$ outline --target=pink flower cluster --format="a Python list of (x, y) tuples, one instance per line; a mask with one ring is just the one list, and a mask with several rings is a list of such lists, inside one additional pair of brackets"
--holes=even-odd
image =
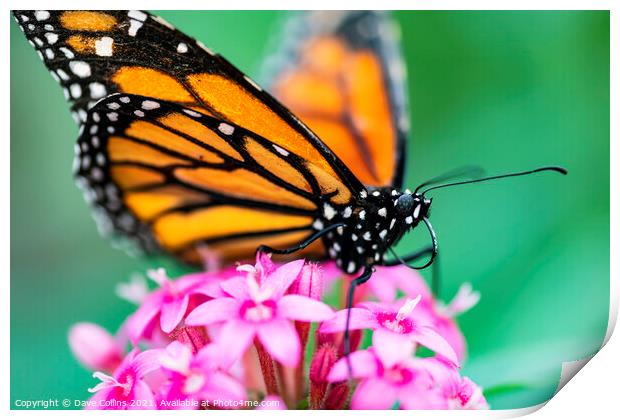
[[(322, 266), (300, 260), (282, 264), (274, 263), (268, 255), (258, 254), (255, 265), (243, 265), (214, 272), (193, 273), (171, 281), (162, 268), (146, 273), (159, 287), (150, 292), (145, 283), (135, 279), (119, 287), (118, 294), (140, 305), (114, 336), (95, 324), (81, 323), (74, 325), (69, 334), (69, 343), (76, 357), (98, 380), (89, 391), (93, 393), (86, 407), (93, 409), (212, 409), (247, 408), (270, 409), (299, 408), (322, 409), (481, 409), (489, 408), (479, 386), (458, 372), (466, 351), (465, 340), (453, 318), (478, 303), (479, 295), (465, 283), (449, 306), (435, 300), (421, 277), (406, 267), (378, 268), (369, 282), (358, 288), (350, 321), (352, 351), (348, 359), (343, 356), (343, 332), (345, 328), (346, 309), (337, 311), (322, 301), (328, 293), (337, 300), (339, 288), (346, 290), (350, 279), (341, 275), (330, 262)], [(417, 350), (422, 347), (432, 351), (434, 356), (420, 357)]]

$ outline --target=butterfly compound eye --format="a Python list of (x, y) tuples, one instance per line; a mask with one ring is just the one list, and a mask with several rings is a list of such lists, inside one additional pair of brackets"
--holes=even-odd
[(412, 195), (408, 194), (402, 194), (398, 199), (396, 205), (396, 209), (399, 214), (405, 216), (409, 215), (413, 209), (415, 201)]

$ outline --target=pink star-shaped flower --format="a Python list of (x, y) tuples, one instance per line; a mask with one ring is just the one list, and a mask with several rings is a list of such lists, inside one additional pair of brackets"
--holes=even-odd
[[(457, 356), (450, 344), (429, 325), (422, 319), (413, 316), (413, 312), (420, 300), (422, 295), (418, 295), (415, 299), (409, 299), (403, 304), (395, 304), (366, 302), (351, 310), (350, 322), (349, 326), (350, 330), (365, 329), (367, 328), (373, 330), (373, 345), (377, 354), (381, 357), (384, 363), (389, 367), (398, 361), (412, 354), (417, 343), (434, 351), (448, 360), (455, 365), (459, 364)], [(331, 333), (345, 330), (347, 309), (337, 312), (335, 317), (328, 321), (323, 323), (320, 329), (320, 333)]]
[[(152, 409), (156, 407), (154, 395), (144, 379), (146, 375), (160, 368), (158, 360), (161, 350), (148, 350), (140, 353), (139, 349), (135, 349), (128, 354), (120, 365), (111, 376), (101, 372), (94, 372), (92, 376), (102, 381), (88, 391), (95, 393), (89, 400), (94, 405), (88, 405), (87, 408), (100, 409)], [(131, 403), (135, 401), (140, 401), (139, 405)]]
[(311, 322), (329, 320), (334, 314), (333, 310), (325, 304), (306, 296), (285, 293), (300, 274), (304, 265), (304, 260), (293, 261), (278, 267), (272, 265), (263, 259), (258, 260), (256, 266), (246, 265), (237, 268), (245, 274), (221, 283), (221, 288), (229, 296), (216, 298), (200, 305), (189, 314), (184, 322), (188, 325), (200, 325), (223, 324), (216, 340), (219, 348), (225, 349), (226, 356), (235, 359), (239, 357), (249, 348), (256, 336), (268, 353), (276, 360), (287, 366), (295, 367), (301, 358), (301, 346), (299, 337), (291, 320)]

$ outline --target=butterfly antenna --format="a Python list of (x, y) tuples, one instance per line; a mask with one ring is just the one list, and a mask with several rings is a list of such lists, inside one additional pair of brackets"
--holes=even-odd
[(486, 177), (468, 181), (452, 182), (453, 183), (444, 184), (428, 188), (420, 193), (424, 195), (430, 191), (442, 188), (459, 185), (463, 185), (482, 182), (497, 179), (527, 175), (536, 173), (540, 172), (549, 171), (557, 172), (565, 175), (567, 174), (567, 170), (561, 167), (555, 166), (550, 166), (546, 167), (543, 167), (532, 170), (526, 171)]
[(459, 167), (443, 173), (426, 181), (421, 184), (414, 190), (414, 194), (424, 187), (435, 184), (445, 182), (452, 179), (460, 178), (464, 177), (469, 178), (475, 178), (483, 176), (486, 173), (482, 167), (475, 165), (467, 165), (465, 166)]

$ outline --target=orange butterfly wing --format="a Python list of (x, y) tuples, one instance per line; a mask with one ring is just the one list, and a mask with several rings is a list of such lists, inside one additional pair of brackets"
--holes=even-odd
[[(349, 12), (312, 12), (300, 16), (294, 24), (288, 26), (287, 36), (293, 39), (271, 61), (273, 69), (268, 70), (272, 79), (270, 90), (313, 130), (365, 185), (401, 187), (404, 168), (405, 146), (408, 128), (408, 117), (405, 96), (404, 66), (399, 52), (396, 32), (384, 12), (353, 11)], [(291, 28), (296, 28), (299, 34), (290, 34)]]

